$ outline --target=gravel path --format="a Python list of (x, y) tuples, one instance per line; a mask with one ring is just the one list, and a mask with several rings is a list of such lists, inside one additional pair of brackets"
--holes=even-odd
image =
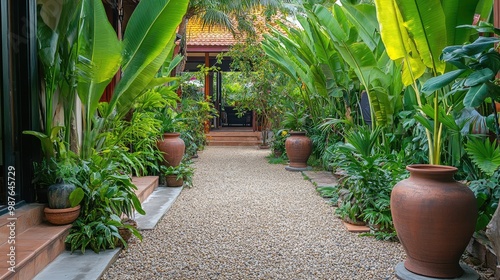
[(334, 216), (333, 211), (316, 192), (310, 181), (305, 181), (300, 173), (286, 171), (283, 165), (270, 165), (265, 158), (270, 150), (261, 150), (254, 147), (207, 147), (195, 164), (194, 187), (184, 189), (179, 197), (154, 230), (143, 232), (143, 241), (130, 244), (129, 249), (122, 251), (119, 258), (105, 274), (102, 279), (344, 279), (395, 279), (394, 266), (404, 259), (404, 252), (399, 243), (385, 242), (347, 232), (339, 219)]

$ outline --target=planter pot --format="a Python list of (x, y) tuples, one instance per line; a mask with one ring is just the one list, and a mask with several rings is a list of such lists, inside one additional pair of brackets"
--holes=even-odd
[(269, 149), (270, 147), (270, 145), (268, 144), (259, 144), (259, 148), (262, 149)]
[(179, 137), (181, 133), (163, 133), (163, 140), (158, 141), (157, 145), (159, 149), (163, 154), (164, 161), (163, 164), (168, 167), (173, 165), (174, 167), (179, 165), (184, 155), (185, 151), (185, 144), (183, 140)]
[(44, 208), (44, 210), (45, 216), (48, 222), (55, 225), (63, 225), (70, 224), (75, 221), (78, 217), (80, 213), (80, 205), (78, 205), (78, 206), (70, 208), (58, 209), (54, 209), (47, 207)]
[[(132, 235), (132, 232), (127, 228), (123, 227), (119, 227), (118, 229), (120, 236), (125, 240), (123, 241), (128, 242)], [(137, 222), (131, 219), (127, 219), (121, 222), (126, 225), (129, 225), (137, 229)], [(122, 241), (118, 239), (117, 238), (115, 245), (117, 247), (124, 247), (124, 245)]]
[(49, 208), (54, 209), (59, 209), (70, 208), (71, 205), (69, 199), (70, 194), (77, 188), (74, 184), (60, 183), (50, 185), (47, 191), (48, 203)]
[(183, 178), (177, 179), (177, 175), (167, 175), (165, 176), (166, 180), (166, 183), (168, 187), (179, 187), (183, 185)]
[(279, 150), (273, 150), (273, 153), (276, 158), (278, 158), (282, 156), (283, 155), (283, 151)]
[(410, 173), (410, 177), (396, 184), (391, 193), (391, 211), (396, 231), (407, 256), (404, 266), (408, 271), (429, 277), (442, 278), (453, 278), (460, 277), (464, 272), (460, 265), (459, 261), (473, 234), (477, 217), (476, 199), (472, 191), (466, 186), (454, 180), (453, 176), (457, 169), (449, 166), (418, 164), (407, 166), (407, 169)]
[(307, 168), (307, 161), (312, 151), (312, 142), (310, 138), (306, 136), (306, 132), (290, 132), (290, 136), (286, 139), (285, 144), (286, 151), (289, 161), (289, 167), (296, 168)]

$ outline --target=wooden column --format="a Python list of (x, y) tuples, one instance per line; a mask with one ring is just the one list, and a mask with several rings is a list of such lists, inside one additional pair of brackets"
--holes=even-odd
[[(209, 72), (207, 72), (206, 71), (205, 76), (204, 93), (205, 101), (209, 101), (210, 91), (211, 82)], [(209, 54), (207, 51), (205, 54), (205, 67), (210, 67), (210, 59)], [(210, 124), (208, 120), (204, 122), (205, 132), (205, 133), (209, 133), (210, 129)]]
[(493, 6), (494, 14), (494, 20), (493, 22), (495, 27), (498, 28), (500, 27), (500, 0), (495, 0), (494, 3), (494, 8)]

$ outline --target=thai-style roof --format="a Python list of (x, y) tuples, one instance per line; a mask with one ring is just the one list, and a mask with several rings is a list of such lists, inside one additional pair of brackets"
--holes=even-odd
[(239, 40), (235, 38), (233, 34), (230, 30), (215, 26), (204, 26), (200, 21), (196, 20), (192, 20), (188, 23), (186, 35), (187, 46), (188, 52), (221, 52), (228, 51), (230, 47), (238, 42)]

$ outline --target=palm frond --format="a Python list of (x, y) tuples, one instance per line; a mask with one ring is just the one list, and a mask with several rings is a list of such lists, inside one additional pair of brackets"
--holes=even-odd
[(488, 140), (485, 141), (481, 139), (475, 138), (470, 138), (466, 145), (466, 150), (468, 154), (481, 171), (483, 171), (486, 175), (491, 176), (500, 166), (500, 146), (496, 142), (492, 142)]

